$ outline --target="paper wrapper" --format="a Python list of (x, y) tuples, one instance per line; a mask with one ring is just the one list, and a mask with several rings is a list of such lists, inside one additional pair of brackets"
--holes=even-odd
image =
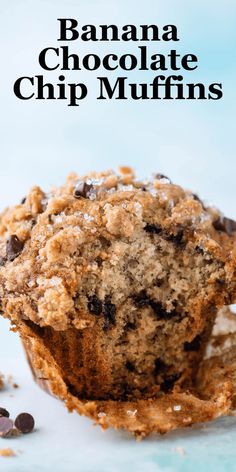
[(225, 415), (231, 415), (236, 405), (236, 317), (227, 308), (220, 312), (207, 349), (205, 358), (201, 363), (193, 387), (184, 389), (167, 394), (163, 394), (155, 398), (133, 401), (95, 401), (81, 400), (70, 392), (63, 378), (62, 371), (44, 344), (42, 339), (26, 324), (22, 322), (19, 330), (35, 380), (44, 390), (62, 400), (70, 412), (74, 410), (81, 415), (87, 416), (104, 429), (110, 427), (127, 430), (140, 438), (152, 433), (164, 433), (178, 428), (190, 426), (196, 423), (206, 422)]

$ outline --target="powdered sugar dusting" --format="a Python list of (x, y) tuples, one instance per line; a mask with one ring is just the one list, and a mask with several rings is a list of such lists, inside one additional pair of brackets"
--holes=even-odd
[(134, 186), (132, 184), (128, 185), (123, 184), (119, 183), (117, 188), (119, 192), (120, 191), (132, 191), (134, 190)]
[(86, 213), (83, 215), (83, 217), (84, 219), (89, 222), (91, 222), (95, 219), (93, 217)]

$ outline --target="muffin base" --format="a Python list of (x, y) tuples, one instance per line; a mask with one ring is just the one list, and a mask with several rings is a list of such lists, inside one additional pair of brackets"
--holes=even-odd
[(220, 312), (220, 321), (214, 330), (207, 349), (207, 356), (201, 363), (193, 385), (178, 390), (174, 388), (173, 392), (169, 394), (160, 394), (151, 399), (142, 399), (134, 401), (116, 401), (112, 400), (102, 401), (94, 401), (82, 400), (70, 392), (65, 382), (60, 368), (42, 341), (26, 323), (22, 322), (19, 327), (21, 336), (28, 360), (36, 382), (47, 392), (62, 400), (69, 411), (75, 410), (81, 415), (87, 416), (104, 429), (111, 427), (128, 431), (134, 434), (138, 439), (153, 433), (165, 433), (172, 430), (212, 420), (218, 417), (231, 414), (236, 405), (236, 318), (227, 309)]

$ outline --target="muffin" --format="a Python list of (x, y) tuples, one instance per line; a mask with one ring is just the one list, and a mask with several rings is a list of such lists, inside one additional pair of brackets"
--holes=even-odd
[[(165, 175), (157, 174), (150, 181), (138, 182), (130, 168), (121, 168), (118, 174), (111, 171), (90, 174), (81, 178), (71, 173), (65, 185), (46, 194), (38, 187), (34, 187), (26, 198), (18, 205), (3, 212), (0, 222), (0, 288), (1, 310), (4, 316), (9, 318), (22, 337), (31, 363), (36, 366), (37, 360), (48, 359), (46, 363), (56, 370), (67, 393), (84, 402), (100, 401), (128, 402), (153, 400), (191, 387), (211, 333), (217, 311), (221, 306), (232, 304), (236, 297), (235, 240), (236, 222), (224, 217), (216, 209), (205, 207), (198, 196), (175, 185)], [(40, 375), (44, 382), (44, 374)]]

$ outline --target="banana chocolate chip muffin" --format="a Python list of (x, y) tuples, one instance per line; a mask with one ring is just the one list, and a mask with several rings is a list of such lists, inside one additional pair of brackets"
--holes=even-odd
[(31, 359), (29, 338), (40, 345), (40, 359), (43, 379), (43, 348), (49, 357), (59, 375), (67, 392), (81, 400), (112, 400), (127, 401), (152, 399), (173, 391), (178, 393), (185, 384), (190, 387), (213, 327), (217, 309), (234, 301), (236, 297), (235, 237), (236, 223), (224, 217), (214, 208), (206, 208), (197, 196), (172, 183), (168, 178), (160, 174), (155, 175), (151, 181), (138, 182), (130, 168), (123, 167), (118, 174), (110, 171), (79, 177), (74, 174), (69, 176), (65, 185), (46, 194), (36, 186), (21, 203), (3, 212), (0, 221), (0, 289), (1, 311), (20, 332), (32, 363), (37, 363), (37, 348)]

